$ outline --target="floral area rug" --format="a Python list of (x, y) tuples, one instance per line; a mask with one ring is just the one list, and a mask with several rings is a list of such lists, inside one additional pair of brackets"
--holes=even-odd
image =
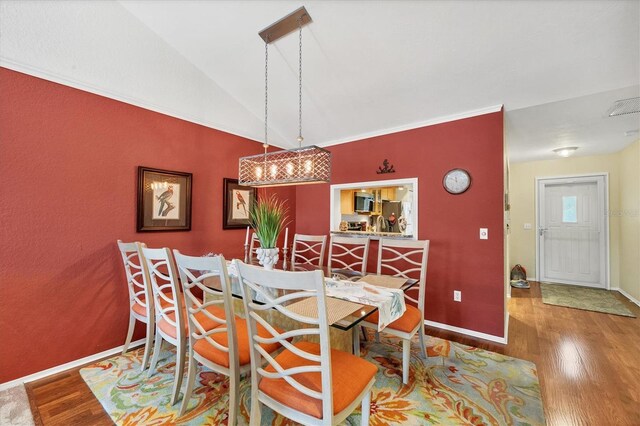
[[(544, 425), (545, 421), (536, 369), (533, 363), (445, 340), (427, 336), (428, 355), (426, 359), (420, 356), (420, 346), (416, 340), (412, 344), (410, 383), (403, 386), (401, 378), (401, 341), (382, 334), (380, 343), (368, 342), (364, 344), (361, 355), (379, 367), (371, 399), (370, 412), (370, 425)], [(117, 425), (227, 425), (228, 381), (226, 377), (200, 367), (188, 411), (183, 417), (177, 418), (180, 401), (174, 406), (169, 405), (175, 365), (174, 351), (163, 349), (156, 373), (150, 378), (139, 372), (142, 348), (123, 355), (104, 360), (82, 369), (80, 373), (106, 411)], [(248, 426), (250, 409), (250, 377), (241, 379), (238, 424)], [(296, 424), (262, 407), (262, 425), (283, 426)], [(360, 425), (360, 412), (359, 407), (342, 425)]]

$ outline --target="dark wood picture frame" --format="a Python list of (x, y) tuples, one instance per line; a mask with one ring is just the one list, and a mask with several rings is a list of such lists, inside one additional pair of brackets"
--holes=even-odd
[[(223, 178), (223, 229), (237, 229), (244, 228), (249, 225), (248, 213), (251, 207), (256, 200), (256, 189), (252, 187), (239, 185), (237, 179)], [(241, 190), (240, 199), (237, 198), (237, 190)], [(242, 217), (233, 217), (240, 212)], [(248, 200), (241, 194), (248, 195)], [(235, 193), (236, 199), (233, 198)]]
[(137, 210), (137, 232), (190, 231), (191, 227), (192, 183), (192, 173), (165, 170), (139, 166), (138, 171)]

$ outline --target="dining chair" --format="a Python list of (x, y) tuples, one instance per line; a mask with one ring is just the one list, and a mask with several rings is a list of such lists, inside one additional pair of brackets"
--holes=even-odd
[(170, 250), (166, 247), (157, 249), (147, 248), (141, 248), (148, 267), (156, 315), (156, 335), (154, 349), (148, 375), (150, 376), (154, 373), (160, 353), (163, 340), (176, 347), (176, 357), (174, 382), (170, 404), (174, 405), (178, 398), (183, 376), (184, 364), (187, 340), (186, 331), (186, 315), (184, 307), (184, 299), (180, 291), (174, 260)]
[[(229, 377), (229, 402), (228, 425), (235, 425), (239, 403), (239, 385), (240, 375), (251, 373), (249, 343), (246, 320), (235, 316), (230, 281), (224, 256), (202, 257), (187, 256), (174, 249), (174, 256), (187, 307), (188, 326), (189, 334), (187, 383), (179, 413), (179, 418), (186, 412), (193, 390), (198, 362), (216, 372)], [(269, 354), (281, 347), (276, 343), (261, 346)], [(264, 338), (274, 337), (265, 329), (259, 326), (258, 335)], [(204, 295), (201, 300), (197, 293)], [(281, 329), (275, 328), (281, 333)]]
[(347, 237), (331, 235), (329, 247), (328, 268), (329, 272), (335, 269), (349, 270), (364, 275), (366, 274), (367, 263), (370, 241), (369, 237)]
[(293, 268), (298, 265), (306, 264), (322, 268), (327, 238), (327, 235), (319, 236), (298, 234), (294, 234), (291, 262)]
[(251, 236), (251, 238), (249, 250), (249, 261), (251, 262), (256, 254), (257, 256), (256, 250), (261, 247), (261, 244), (259, 239), (256, 233), (254, 231)]
[(144, 371), (148, 363), (155, 332), (155, 313), (151, 287), (147, 265), (142, 254), (141, 248), (146, 247), (144, 243), (134, 242), (128, 243), (118, 240), (117, 243), (123, 261), (126, 277), (129, 296), (129, 323), (127, 335), (122, 353), (126, 353), (133, 337), (136, 321), (139, 321), (146, 324), (146, 335), (144, 353), (141, 365), (141, 371)]
[[(323, 272), (319, 270), (302, 272), (268, 270), (238, 262), (238, 271), (248, 323), (251, 348), (251, 402), (250, 425), (261, 425), (261, 403), (293, 421), (308, 425), (331, 425), (343, 422), (360, 404), (362, 413), (362, 425), (368, 425), (371, 392), (377, 370), (375, 365), (357, 356), (330, 348), (326, 301)], [(274, 308), (293, 322), (292, 329), (280, 334), (260, 314)], [(290, 303), (310, 299), (312, 310), (317, 309), (317, 316), (307, 311), (289, 310)], [(262, 348), (261, 344), (277, 342), (283, 346), (283, 351), (273, 357)], [(256, 332), (261, 325), (273, 334), (272, 338), (262, 338)], [(302, 340), (307, 336), (317, 336), (320, 344)], [(265, 301), (265, 303), (254, 302), (253, 293), (256, 299)], [(261, 366), (266, 361), (266, 368)]]
[[(411, 240), (379, 239), (377, 275), (391, 275), (397, 277), (418, 279), (418, 284), (404, 293), (405, 299), (411, 303), (407, 303), (405, 313), (398, 319), (387, 326), (382, 332), (393, 335), (402, 339), (403, 347), (403, 358), (402, 371), (404, 384), (408, 384), (409, 374), (410, 346), (412, 337), (418, 332), (422, 354), (426, 359), (426, 352), (424, 328), (425, 285), (426, 281), (429, 244), (429, 240)], [(378, 312), (376, 311), (361, 321), (363, 326), (377, 330), (378, 324)], [(359, 353), (358, 333), (354, 333), (354, 345), (356, 353)]]

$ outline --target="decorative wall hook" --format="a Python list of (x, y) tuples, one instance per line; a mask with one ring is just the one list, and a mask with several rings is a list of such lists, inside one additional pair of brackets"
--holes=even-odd
[(389, 163), (388, 159), (384, 159), (384, 160), (382, 164), (384, 165), (378, 168), (380, 169), (375, 173), (380, 174), (391, 173), (395, 173), (394, 167), (393, 165), (389, 165)]

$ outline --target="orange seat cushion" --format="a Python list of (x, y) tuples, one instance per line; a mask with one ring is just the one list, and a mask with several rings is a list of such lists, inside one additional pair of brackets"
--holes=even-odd
[[(407, 304), (405, 313), (398, 319), (390, 324), (386, 328), (408, 333), (415, 329), (417, 325), (423, 321), (420, 310), (411, 305)], [(378, 324), (379, 314), (377, 310), (367, 317), (366, 317), (364, 321), (376, 324)]]
[[(361, 358), (348, 353), (336, 350), (331, 350), (333, 410), (334, 415), (342, 411), (356, 399), (363, 391), (368, 383), (373, 379), (377, 372), (377, 366)], [(322, 401), (306, 395), (295, 389), (283, 379), (270, 379), (262, 377), (259, 386), (260, 390), (278, 402), (304, 413), (317, 418), (322, 418)], [(314, 364), (310, 361), (296, 355), (289, 350), (285, 350), (274, 359), (285, 369)], [(302, 373), (291, 376), (301, 384), (315, 391), (322, 392), (321, 375), (318, 371), (311, 373)], [(294, 345), (305, 352), (320, 355), (320, 346), (315, 343), (301, 341)], [(269, 372), (276, 372), (272, 366), (268, 365), (265, 370)]]
[[(132, 311), (141, 316), (147, 316), (147, 307), (142, 305), (136, 301), (135, 300), (133, 304), (131, 307)], [(141, 297), (140, 299), (144, 302), (145, 302), (145, 298)]]
[[(196, 313), (196, 319), (206, 331), (207, 330), (220, 326), (221, 324), (211, 319), (202, 312)], [(158, 327), (166, 334), (174, 338), (177, 336), (176, 327), (163, 318), (158, 321)], [(221, 306), (210, 306), (205, 309), (215, 316), (221, 319), (226, 319), (226, 314), (224, 308)], [(183, 317), (185, 320), (185, 336), (188, 332), (188, 321), (186, 308), (183, 303), (182, 310), (183, 308)], [(166, 315), (173, 321), (175, 321), (175, 312), (172, 312)]]
[[(250, 345), (247, 324), (246, 320), (236, 316), (236, 330), (238, 346), (237, 350), (240, 366), (250, 363)], [(229, 354), (218, 349), (212, 345), (205, 339), (200, 339), (195, 343), (193, 348), (195, 352), (214, 363), (229, 368)], [(214, 333), (209, 337), (226, 348), (228, 345), (228, 335), (225, 331), (224, 333)], [(257, 324), (258, 336), (266, 338), (272, 337), (271, 333), (261, 325)], [(266, 350), (270, 354), (280, 347), (280, 343), (272, 343), (270, 344), (261, 344), (262, 348)], [(279, 333), (283, 333), (283, 329), (275, 328)]]
[[(142, 305), (136, 301), (134, 301), (134, 303), (131, 308), (134, 312), (142, 316), (147, 316), (146, 307)], [(167, 307), (171, 305), (171, 302), (169, 302), (163, 299), (159, 299), (162, 307)], [(142, 301), (146, 303), (146, 297), (143, 295), (138, 298)]]

